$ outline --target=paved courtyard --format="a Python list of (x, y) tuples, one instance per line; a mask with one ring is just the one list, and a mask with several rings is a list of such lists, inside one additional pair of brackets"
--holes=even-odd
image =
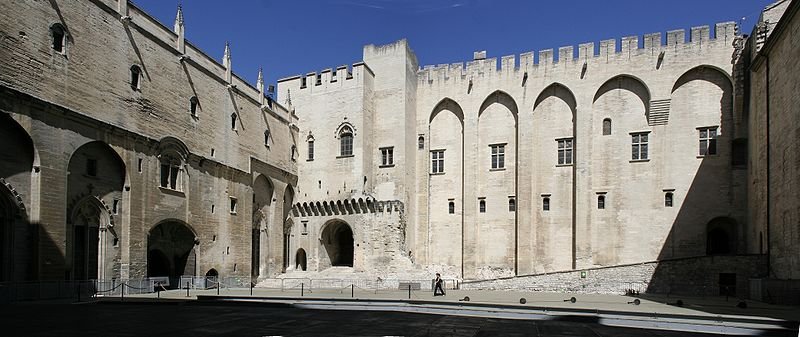
[(188, 301), (157, 303), (138, 303), (128, 300), (129, 302), (73, 304), (37, 303), (16, 304), (3, 306), (0, 310), (0, 320), (4, 329), (2, 335), (7, 337), (26, 336), (270, 336), (278, 335), (291, 336), (377, 336), (392, 335), (415, 336), (638, 336), (712, 336), (704, 334), (612, 327), (601, 325), (593, 322), (512, 320), (389, 312), (306, 310), (295, 308), (254, 305), (222, 305)]

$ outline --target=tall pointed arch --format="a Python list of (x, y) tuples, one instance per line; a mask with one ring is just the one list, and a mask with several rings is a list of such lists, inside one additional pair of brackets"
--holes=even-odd
[(501, 90), (496, 90), (488, 96), (482, 103), (479, 109), (478, 114), (479, 119), (484, 112), (487, 108), (493, 104), (500, 104), (506, 107), (510, 111), (514, 118), (515, 122), (518, 120), (518, 106), (515, 101), (510, 95), (505, 92)]

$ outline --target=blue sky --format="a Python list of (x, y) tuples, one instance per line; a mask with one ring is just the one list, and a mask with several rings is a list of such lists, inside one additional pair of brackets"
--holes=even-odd
[[(688, 30), (691, 26), (708, 25), (713, 26), (716, 22), (735, 21), (742, 24), (742, 32), (749, 34), (761, 10), (775, 0), (607, 0), (601, 1), (581, 0), (559, 1), (458, 0), (235, 0), (213, 1), (183, 0), (187, 39), (213, 57), (221, 61), (226, 40), (231, 42), (233, 69), (235, 73), (254, 84), (259, 66), (264, 66), (266, 84), (274, 84), (277, 79), (360, 61), (363, 45), (388, 43), (406, 37), (422, 65), (470, 61), (473, 51), (486, 50), (489, 57), (495, 57), (602, 40), (682, 28)], [(149, 13), (168, 27), (172, 27), (179, 0), (134, 0), (135, 4)]]

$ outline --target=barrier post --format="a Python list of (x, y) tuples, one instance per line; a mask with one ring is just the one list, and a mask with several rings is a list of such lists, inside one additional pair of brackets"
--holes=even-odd
[(411, 285), (409, 282), (408, 287), (408, 299), (411, 299)]
[(217, 282), (216, 289), (217, 287), (216, 291), (217, 289), (217, 295), (220, 295), (220, 289), (221, 283), (219, 282)]
[(186, 297), (189, 297), (189, 283), (187, 280), (186, 285)]
[(304, 283), (301, 283), (301, 297), (305, 296), (304, 295)]
[(252, 281), (250, 284), (250, 296), (254, 295), (253, 294), (253, 289), (254, 285)]
[(351, 284), (351, 298), (355, 297), (354, 296), (354, 286), (355, 285)]
[(121, 289), (121, 301), (124, 301), (125, 283), (123, 283)]

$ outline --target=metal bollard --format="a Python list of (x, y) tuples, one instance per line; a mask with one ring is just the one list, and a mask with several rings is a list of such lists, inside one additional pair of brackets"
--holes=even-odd
[(216, 289), (217, 287), (216, 291), (217, 289), (217, 295), (220, 295), (220, 291), (221, 283), (219, 282), (217, 282)]
[(304, 295), (304, 283), (301, 283), (301, 297), (305, 296)]
[(125, 283), (124, 282), (121, 286), (121, 301), (124, 301)]
[(355, 297), (354, 296), (354, 286), (355, 285), (351, 284), (351, 298)]
[(157, 288), (157, 298), (160, 298), (161, 287), (159, 283), (159, 286)]
[(189, 297), (189, 283), (187, 280), (186, 285), (186, 297)]
[(250, 296), (254, 295), (253, 294), (253, 289), (254, 285), (252, 281), (250, 284)]
[(408, 289), (408, 299), (411, 299), (411, 285), (409, 282)]

